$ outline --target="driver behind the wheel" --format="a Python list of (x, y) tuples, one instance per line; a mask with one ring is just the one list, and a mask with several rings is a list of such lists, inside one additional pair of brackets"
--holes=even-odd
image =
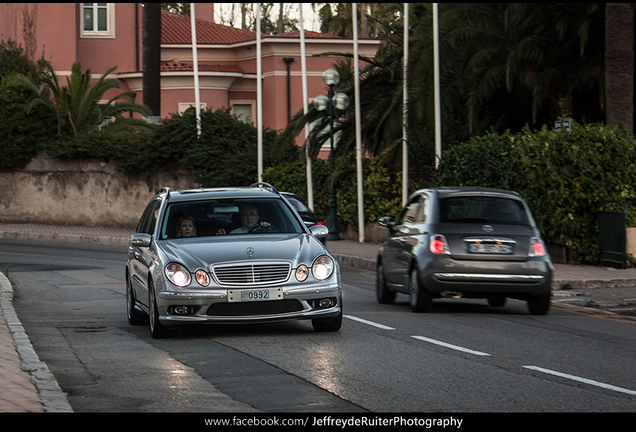
[[(261, 227), (269, 227), (272, 225), (270, 223), (263, 221), (259, 223), (259, 216), (258, 211), (256, 207), (252, 205), (246, 205), (240, 212), (239, 216), (241, 224), (241, 227), (235, 229), (229, 232), (232, 234), (242, 234), (250, 232)], [(217, 235), (225, 234), (225, 230), (223, 228), (217, 232)]]

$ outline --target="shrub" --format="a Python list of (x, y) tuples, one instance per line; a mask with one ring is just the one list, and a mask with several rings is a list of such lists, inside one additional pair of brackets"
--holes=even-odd
[(28, 96), (26, 91), (20, 88), (6, 86), (4, 82), (6, 77), (15, 73), (19, 73), (35, 77), (36, 72), (35, 65), (31, 64), (24, 55), (22, 48), (10, 40), (6, 42), (0, 40), (0, 169), (6, 170), (24, 167), (37, 153), (39, 143), (47, 141), (54, 131), (54, 122), (52, 117), (42, 110), (38, 110), (28, 117), (25, 111)]
[[(364, 217), (366, 222), (375, 222), (381, 217), (387, 215), (397, 216), (401, 209), (401, 173), (393, 176), (381, 163), (366, 158), (363, 163), (363, 196), (365, 211)], [(337, 174), (336, 185), (338, 227), (340, 231), (344, 231), (347, 227), (358, 228), (357, 167), (354, 159), (342, 165), (343, 169)], [(271, 183), (280, 190), (294, 193), (306, 200), (307, 195), (306, 164), (298, 158), (267, 169), (264, 173), (264, 180)], [(314, 201), (314, 211), (327, 225), (329, 220), (330, 184), (330, 173), (329, 162), (321, 159), (313, 159), (312, 164), (312, 170)], [(409, 190), (414, 191), (415, 187), (412, 183)]]
[[(197, 181), (203, 186), (243, 186), (251, 184), (258, 180), (257, 142), (257, 130), (253, 124), (244, 122), (232, 115), (228, 109), (220, 109), (214, 112), (207, 110), (202, 112), (202, 133), (200, 138), (178, 144), (181, 146), (188, 145), (187, 149), (179, 150), (184, 153), (180, 161), (181, 166), (197, 174)], [(266, 128), (263, 132), (263, 152), (271, 146), (277, 133)]]

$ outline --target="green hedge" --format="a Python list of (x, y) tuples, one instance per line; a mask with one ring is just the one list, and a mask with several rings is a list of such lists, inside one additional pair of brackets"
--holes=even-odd
[(467, 142), (456, 145), (444, 153), (436, 177), (436, 184), (440, 186), (466, 185), (503, 188), (517, 191), (526, 199), (545, 240), (549, 244), (571, 248), (583, 262), (598, 263), (600, 256), (599, 237), (596, 219), (597, 212), (604, 209), (603, 200), (617, 200), (625, 202), (628, 210), (627, 221), (629, 226), (636, 225), (636, 142), (631, 134), (616, 128), (599, 125), (582, 125), (574, 124), (570, 133), (544, 129), (533, 133), (527, 130), (518, 134), (505, 133), (500, 135), (492, 134), (474, 138)]
[[(254, 183), (257, 179), (257, 132), (253, 125), (237, 119), (226, 108), (215, 111), (205, 110), (201, 112), (202, 133), (198, 139), (194, 110), (189, 110), (182, 114), (174, 114), (164, 120), (161, 125), (149, 130), (141, 130), (134, 132), (125, 132), (104, 130), (87, 132), (76, 136), (61, 135), (38, 148), (58, 158), (96, 157), (112, 160), (119, 170), (130, 174), (140, 172), (157, 172), (181, 169), (196, 173), (196, 181), (204, 187), (220, 185), (229, 186), (239, 186)], [(285, 154), (272, 155), (270, 150), (277, 133), (271, 130), (265, 130), (263, 135), (264, 165), (270, 163), (278, 157), (285, 157)], [(298, 150), (290, 149), (288, 155), (296, 156)]]

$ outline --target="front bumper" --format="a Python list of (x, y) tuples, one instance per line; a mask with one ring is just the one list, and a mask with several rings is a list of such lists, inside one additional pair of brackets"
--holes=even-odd
[[(337, 283), (323, 284), (325, 283), (295, 288), (283, 288), (282, 298), (277, 300), (230, 302), (228, 292), (233, 291), (251, 289), (244, 287), (240, 288), (176, 291), (161, 291), (157, 293), (157, 305), (160, 321), (165, 325), (171, 325), (193, 323), (247, 323), (310, 319), (326, 319), (335, 317), (342, 313), (341, 300), (341, 286)], [(333, 305), (325, 306), (320, 306), (320, 300), (331, 299)]]

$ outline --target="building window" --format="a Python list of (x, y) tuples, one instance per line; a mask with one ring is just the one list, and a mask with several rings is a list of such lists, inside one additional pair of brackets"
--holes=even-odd
[(253, 122), (253, 109), (254, 107), (252, 101), (230, 101), (231, 109), (232, 114), (239, 119), (244, 122), (249, 123)]
[(115, 4), (111, 3), (82, 3), (82, 27), (81, 37), (86, 38), (114, 38), (115, 34), (114, 29), (114, 14)]

